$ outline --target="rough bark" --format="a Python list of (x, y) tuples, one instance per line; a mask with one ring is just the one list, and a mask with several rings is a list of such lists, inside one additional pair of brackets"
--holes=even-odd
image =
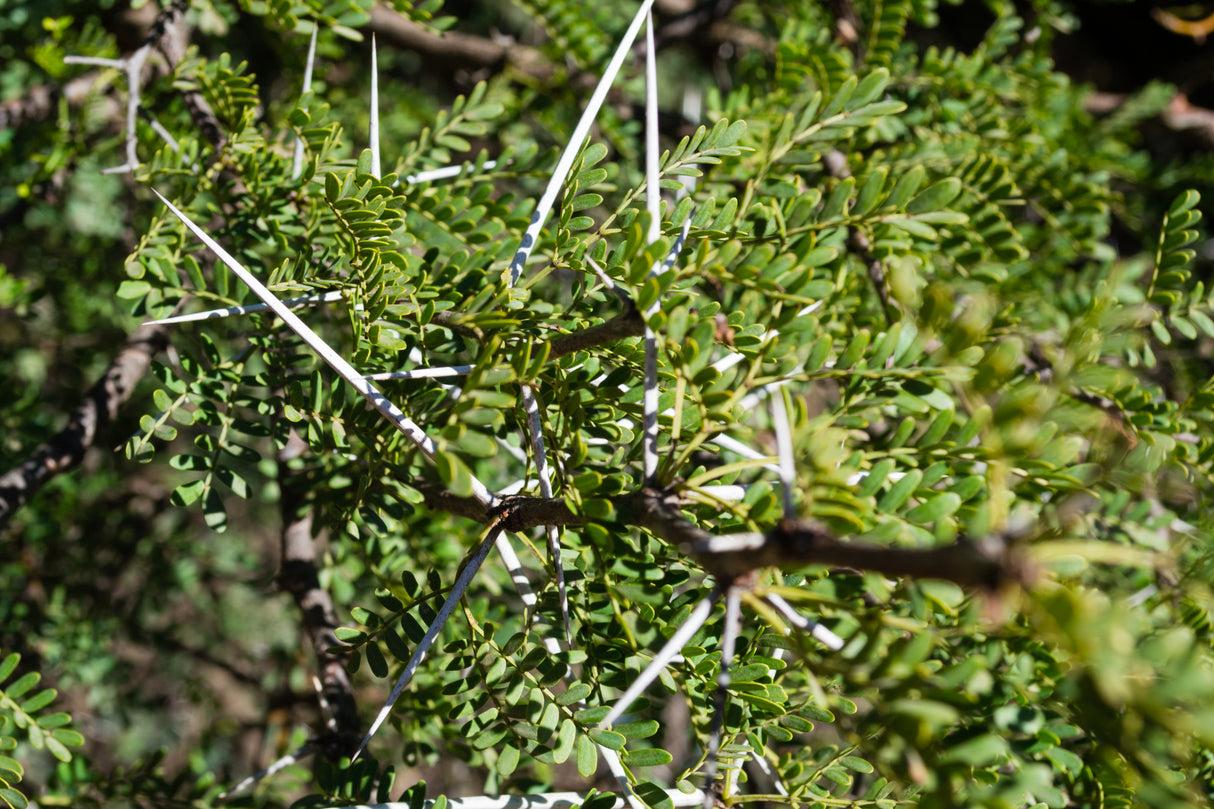
[(321, 711), (325, 729), (319, 741), (319, 748), (326, 757), (335, 761), (355, 748), (360, 738), (360, 724), (351, 684), (342, 659), (329, 650), (341, 646), (334, 632), (339, 623), (330, 595), (320, 584), (311, 512), (303, 504), (305, 495), (299, 475), (289, 467), (289, 462), (307, 449), (305, 443), (292, 431), (289, 442), (278, 454), (278, 476), (281, 493), (281, 562), (278, 584), (293, 597), (302, 617), (302, 627), (317, 661)]

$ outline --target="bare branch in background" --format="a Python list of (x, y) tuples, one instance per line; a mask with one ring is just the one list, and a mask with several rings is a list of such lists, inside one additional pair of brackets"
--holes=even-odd
[(83, 402), (72, 415), (67, 426), (52, 439), (35, 450), (22, 464), (0, 476), (0, 530), (6, 525), (16, 511), (53, 477), (79, 465), (105, 428), (116, 418), (120, 407), (126, 402), (139, 380), (145, 375), (152, 357), (167, 344), (164, 326), (141, 326), (132, 334), (100, 380), (88, 391)]
[(359, 739), (360, 723), (350, 681), (343, 659), (329, 650), (341, 646), (334, 632), (339, 623), (329, 593), (320, 585), (311, 511), (306, 506), (306, 492), (298, 474), (290, 469), (289, 462), (307, 450), (305, 442), (292, 430), (285, 446), (277, 454), (278, 479), (281, 492), (280, 510), (282, 517), (280, 570), (278, 576), (278, 584), (292, 596), (301, 614), (304, 632), (316, 657), (323, 717), (324, 733), (319, 740), (319, 746), (326, 758), (335, 761), (348, 752)]

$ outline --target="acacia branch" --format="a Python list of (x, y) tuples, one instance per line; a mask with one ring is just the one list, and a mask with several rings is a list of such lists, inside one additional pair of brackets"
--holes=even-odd
[[(822, 526), (803, 521), (786, 520), (765, 533), (713, 535), (682, 514), (682, 500), (677, 493), (646, 488), (611, 499), (619, 522), (643, 528), (679, 549), (720, 581), (733, 581), (764, 567), (774, 567), (789, 570), (815, 565), (875, 572), (892, 577), (943, 579), (971, 589), (993, 590), (1009, 583), (1028, 583), (1032, 577), (1030, 569), (1003, 538), (995, 537), (978, 543), (965, 538), (942, 548), (900, 548), (843, 540)], [(586, 522), (561, 500), (530, 496), (505, 496), (494, 510), (485, 507), (473, 498), (457, 496), (437, 485), (415, 482), (429, 507), (488, 524), (499, 519), (504, 530), (518, 532), (545, 525), (578, 525)]]
[(4, 528), (17, 509), (25, 505), (42, 486), (55, 476), (73, 468), (81, 463), (87, 450), (95, 443), (99, 435), (116, 417), (119, 409), (127, 400), (138, 382), (145, 374), (153, 355), (165, 347), (167, 341), (165, 329), (159, 326), (141, 326), (129, 336), (124, 346), (100, 380), (88, 391), (83, 402), (72, 415), (67, 426), (49, 441), (36, 449), (25, 461), (0, 477), (0, 529)]

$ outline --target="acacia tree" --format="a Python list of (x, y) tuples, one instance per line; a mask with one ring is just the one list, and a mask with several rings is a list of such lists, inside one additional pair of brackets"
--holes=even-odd
[[(234, 787), (252, 761), (211, 761), (212, 780), (170, 784), (153, 767), (99, 781), (88, 767), (62, 767), (49, 782), (81, 801), (136, 793), (281, 803), (283, 766), (310, 762), (301, 805), (328, 806), (401, 796), (412, 805), (456, 794), (528, 795), (572, 782), (583, 806), (769, 803), (809, 806), (1197, 805), (1209, 800), (1212, 671), (1206, 499), (1211, 470), (1210, 300), (1193, 271), (1199, 196), (1134, 147), (1138, 123), (1161, 112), (1172, 91), (1154, 85), (1100, 118), (1048, 58), (1066, 9), (1041, 0), (1026, 19), (1001, 2), (979, 44), (964, 51), (923, 46), (906, 32), (936, 25), (934, 2), (719, 3), (649, 18), (650, 5), (521, 3), (545, 38), (528, 48), (478, 36), (492, 21), (436, 17), (438, 3), (197, 4), (203, 26), (262, 26), (280, 37), (289, 68), (263, 78), (229, 56), (184, 45), (192, 12), (168, 6), (125, 56), (92, 28), (52, 27), (57, 49), (92, 80), (118, 83), (125, 134), (107, 145), (131, 192), (136, 239), (114, 285), (141, 326), (73, 422), (0, 480), (3, 519), (84, 452), (139, 377), (155, 380), (125, 455), (179, 470), (170, 501), (202, 515), (216, 545), (276, 508), (281, 517), (277, 584), (292, 596), (311, 654), (264, 664), (316, 675), (315, 711), (255, 753), (270, 769)], [(361, 36), (370, 28), (386, 43), (477, 67), (468, 89), (422, 117), (394, 74), (407, 68)], [(5, 691), (20, 730), (66, 759), (74, 737), (35, 715), (54, 694), (17, 709), (30, 675)], [(447, 757), (466, 762), (477, 784), (414, 784), (417, 768)], [(704, 72), (687, 40), (732, 48)], [(62, 148), (95, 157), (107, 146), (83, 136)], [(0, 756), (0, 777), (15, 783), (22, 766)]]

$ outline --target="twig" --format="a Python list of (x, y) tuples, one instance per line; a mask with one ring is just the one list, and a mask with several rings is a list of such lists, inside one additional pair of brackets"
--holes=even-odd
[(784, 517), (787, 521), (796, 517), (794, 497), (796, 474), (790, 422), (786, 406), (785, 391), (781, 390), (774, 393), (770, 400), (779, 461), (779, 473), (783, 497)]
[[(651, 245), (661, 236), (661, 203), (659, 177), (657, 86), (655, 49), (653, 43), (653, 23), (651, 11), (646, 14), (646, 205), (650, 218), (647, 240)], [(644, 343), (645, 354), (644, 365), (643, 417), (642, 443), (644, 480), (648, 485), (656, 479), (658, 465), (657, 436), (658, 403), (657, 354), (656, 336), (649, 323), (661, 306), (656, 299), (645, 312)], [(655, 275), (659, 269), (655, 266), (649, 275)]]
[(575, 332), (554, 337), (549, 343), (549, 360), (551, 361), (575, 352), (613, 343), (626, 338), (643, 336), (646, 324), (633, 304), (629, 309), (600, 324)]
[[(182, 315), (178, 315), (153, 321), (148, 321), (143, 325), (166, 325), (205, 320), (241, 315), (268, 310), (270, 308), (266, 303), (229, 307)], [(288, 299), (282, 301), (283, 305), (294, 308), (315, 304), (334, 302), (345, 298), (344, 292), (337, 290), (321, 294), (311, 295)]]
[(442, 378), (462, 376), (471, 372), (475, 366), (471, 365), (462, 365), (427, 368), (421, 368), (408, 371), (398, 371), (369, 374), (363, 378), (372, 381), (399, 380), (429, 378)]
[(127, 57), (119, 60), (69, 55), (64, 57), (65, 64), (81, 64), (117, 68), (125, 73), (128, 87), (125, 132), (126, 162), (120, 166), (102, 169), (102, 174), (132, 172), (138, 167), (136, 124), (140, 102), (141, 75), (146, 61), (152, 50), (151, 42), (145, 44)]
[(497, 68), (508, 67), (541, 79), (549, 76), (556, 68), (536, 49), (454, 31), (438, 33), (429, 30), (399, 14), (384, 4), (378, 4), (371, 10), (370, 29), (395, 46), (407, 49), (432, 58), (480, 68)]
[(296, 750), (280, 758), (262, 770), (244, 779), (217, 796), (217, 801), (225, 801), (243, 793), (250, 789), (262, 780), (273, 775), (314, 752), (317, 746), (315, 740), (309, 740)]
[[(1010, 583), (1031, 583), (1036, 573), (1001, 534), (980, 541), (963, 538), (947, 546), (928, 548), (900, 548), (869, 543), (845, 541), (819, 525), (800, 521), (785, 521), (767, 532), (712, 535), (681, 514), (683, 502), (677, 493), (649, 488), (610, 498), (620, 523), (642, 527), (676, 547), (721, 581), (733, 580), (765, 566), (793, 570), (813, 565), (877, 572), (888, 576), (947, 580), (979, 590), (993, 590)], [(569, 509), (564, 500), (514, 495), (501, 498), (495, 508), (488, 508), (471, 497), (461, 497), (432, 484), (416, 481), (412, 485), (422, 492), (427, 506), (485, 523), (499, 521), (505, 531), (519, 532), (543, 525), (580, 525), (586, 521)]]
[[(132, 172), (138, 167), (136, 122), (139, 112), (144, 68), (153, 48), (161, 52), (171, 69), (176, 65), (184, 50), (184, 19), (185, 3), (177, 0), (159, 14), (142, 46), (126, 57), (115, 59), (69, 55), (64, 57), (64, 63), (90, 65), (120, 69), (124, 72), (128, 87), (126, 110), (125, 135), (126, 162), (120, 166), (103, 169), (101, 173), (115, 173)], [(225, 139), (213, 113), (197, 92), (184, 93), (184, 99), (196, 124), (207, 138), (216, 146), (221, 146)], [(176, 143), (161, 127), (157, 130), (171, 144)]]
[(831, 649), (837, 651), (843, 648), (844, 643), (841, 638), (818, 622), (805, 617), (798, 612), (784, 599), (776, 593), (767, 593), (763, 597), (770, 605), (778, 610), (786, 620), (803, 630), (808, 630), (811, 636)]

